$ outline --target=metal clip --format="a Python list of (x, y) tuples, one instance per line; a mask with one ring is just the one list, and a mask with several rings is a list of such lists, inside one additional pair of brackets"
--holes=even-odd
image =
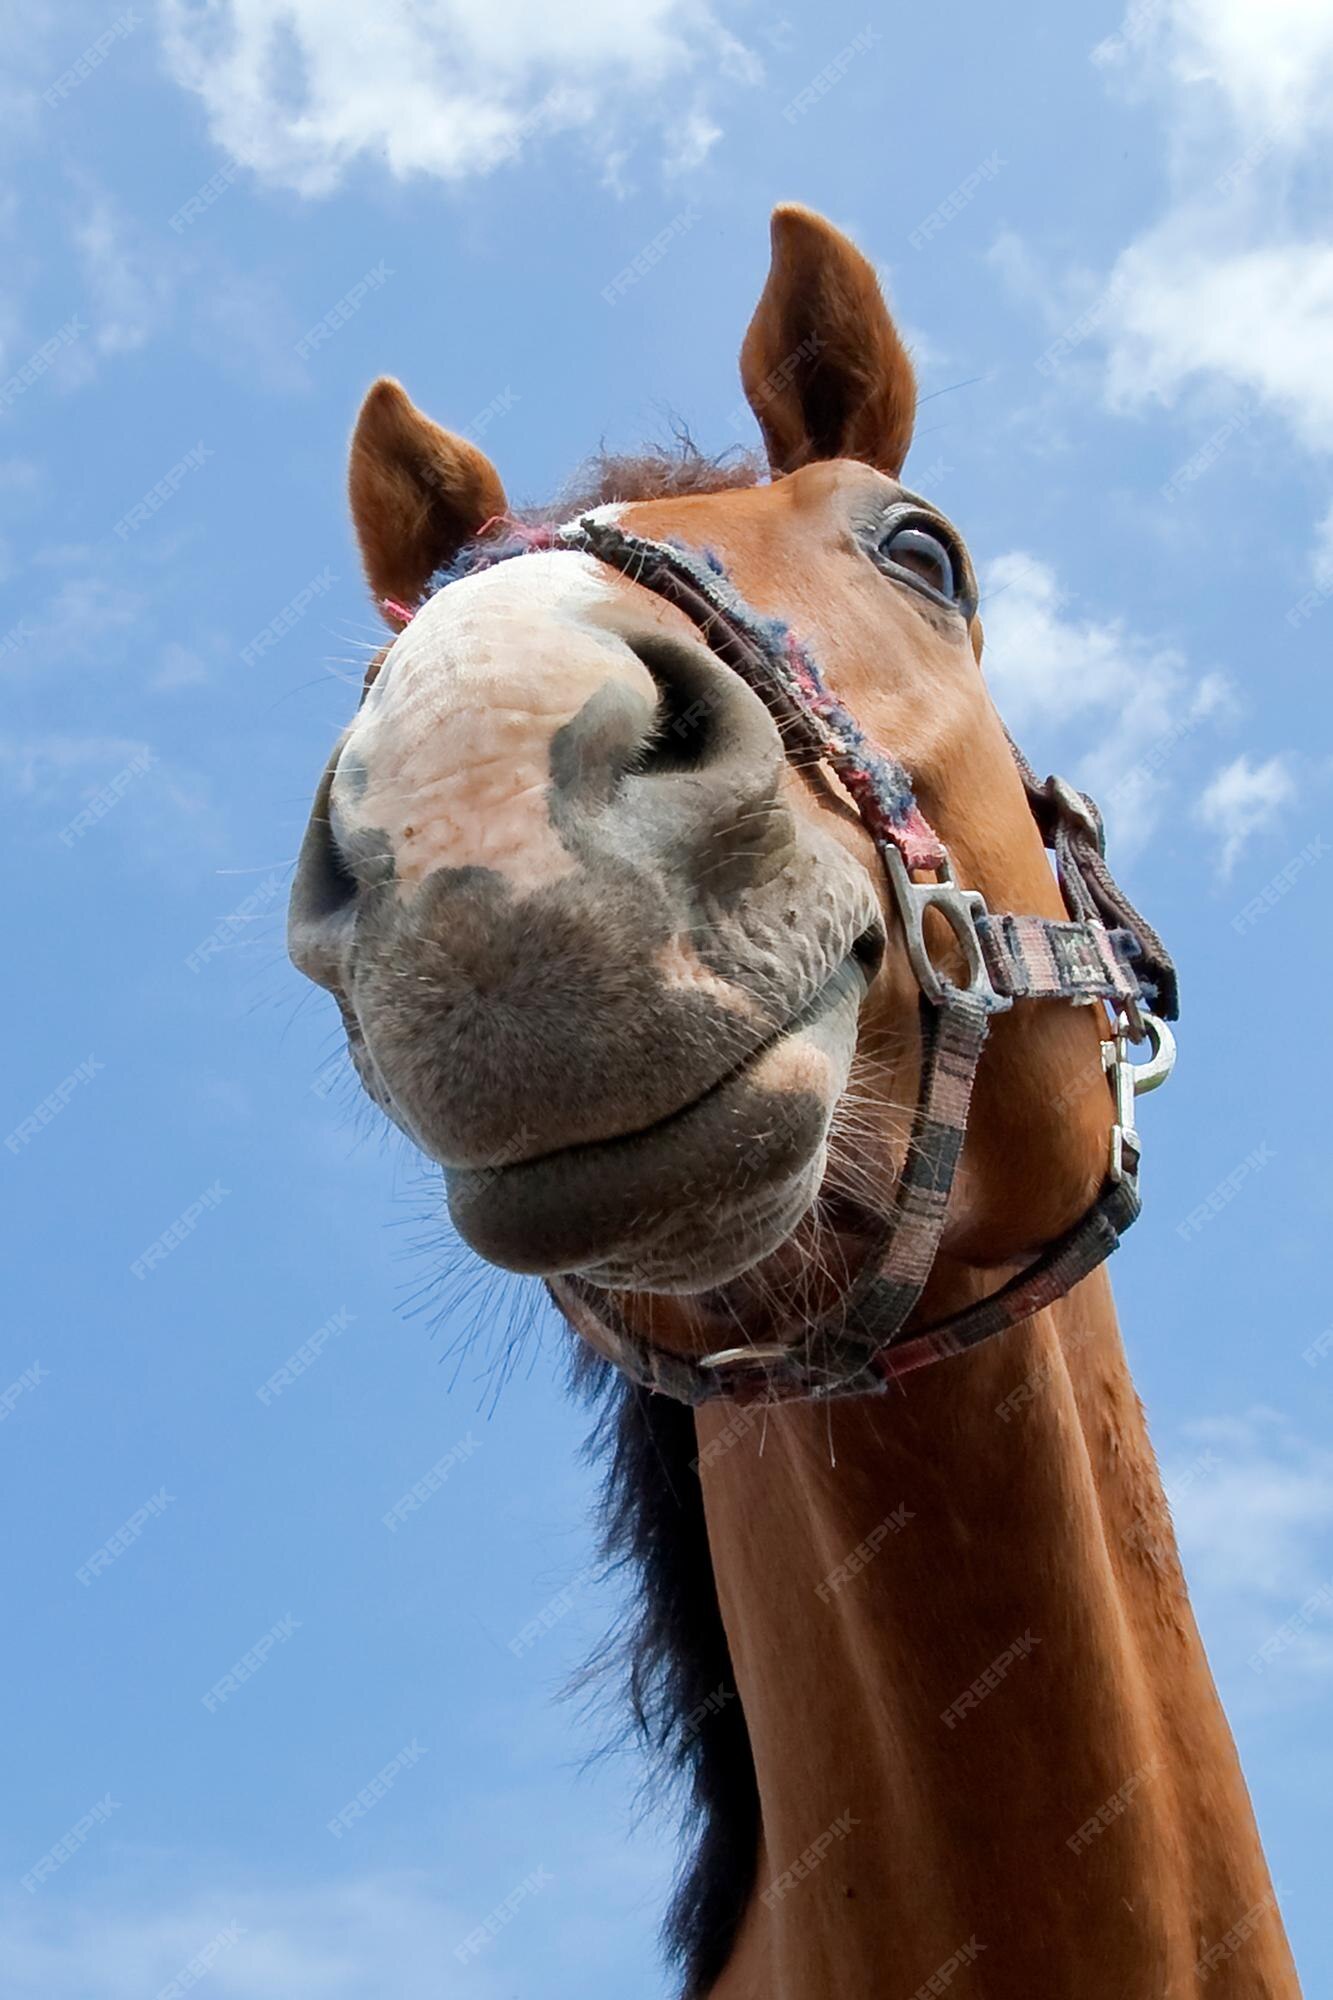
[(1105, 851), (1105, 836), (1100, 814), (1095, 805), (1067, 781), (1055, 774), (1046, 779), (1045, 792), (1051, 802), (1066, 819), (1080, 826), (1100, 853)]
[[(1135, 1098), (1157, 1088), (1170, 1077), (1176, 1058), (1176, 1041), (1165, 1021), (1145, 1010), (1137, 1014), (1142, 1033), (1136, 1037), (1130, 1017), (1123, 1010), (1117, 1017), (1113, 1039), (1102, 1044), (1103, 1065), (1108, 1073), (1115, 1105), (1115, 1119), (1110, 1136), (1110, 1178), (1116, 1182), (1137, 1176), (1141, 1155), (1141, 1147), (1135, 1119)], [(1134, 1063), (1128, 1054), (1131, 1041), (1146, 1034), (1151, 1046), (1149, 1057), (1143, 1063)]]
[[(989, 974), (976, 922), (990, 913), (982, 893), (957, 886), (947, 854), (938, 871), (939, 881), (915, 883), (898, 848), (886, 845), (882, 850), (888, 876), (900, 915), (909, 959), (923, 994), (935, 1004), (943, 1004), (950, 989), (981, 997), (990, 1011), (1006, 1011), (1013, 1002), (995, 989)], [(968, 982), (960, 989), (940, 973), (931, 960), (924, 936), (924, 915), (929, 908), (938, 909), (948, 922), (965, 956)]]

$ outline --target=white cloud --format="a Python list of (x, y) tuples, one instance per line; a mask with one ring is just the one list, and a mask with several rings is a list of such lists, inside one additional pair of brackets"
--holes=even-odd
[(198, 652), (172, 640), (163, 648), (157, 670), (150, 679), (149, 685), (156, 692), (170, 693), (205, 683), (210, 678), (208, 666)]
[(1186, 740), (1200, 728), (1223, 720), (1233, 705), (1227, 681), (1216, 672), (1196, 676), (1181, 653), (1133, 633), (1120, 619), (1100, 620), (1071, 613), (1051, 568), (1031, 555), (1013, 551), (995, 559), (985, 570), (982, 597), (986, 674), (1001, 713), (1034, 758), (1069, 765), (1067, 773), (1098, 797), (1119, 850), (1140, 846), (1151, 830), (1174, 763)]
[[(135, 761), (149, 756), (148, 746), (141, 741), (122, 738), (50, 733), (34, 737), (0, 736), (0, 785), (13, 796), (40, 803), (94, 792)], [(71, 787), (72, 779), (83, 781)]]
[(31, 631), (31, 638), (7, 665), (23, 664), (48, 674), (56, 665), (104, 663), (118, 658), (126, 636), (139, 626), (145, 609), (143, 596), (97, 574), (68, 577), (44, 608), (20, 622)]
[(1311, 554), (1311, 567), (1316, 583), (1322, 587), (1333, 585), (1333, 505), (1328, 511), (1317, 526), (1315, 544)]
[(582, 0), (571, 8), (553, 8), (544, 0), (514, 0), (503, 8), (472, 6), (464, 0), (386, 0), (372, 11), (350, 0), (223, 0), (206, 14), (182, 0), (165, 0), (162, 18), (167, 62), (177, 81), (202, 97), (216, 142), (262, 177), (308, 195), (326, 194), (360, 160), (383, 162), (397, 179), (423, 173), (451, 181), (489, 172), (553, 132), (579, 131), (594, 144), (604, 163), (618, 154), (623, 134), (645, 124), (655, 128), (677, 167), (702, 158), (717, 132), (705, 107), (720, 78), (752, 79), (756, 67), (707, 0), (647, 0), (627, 9), (620, 0)]
[(1250, 838), (1267, 827), (1295, 794), (1296, 786), (1283, 757), (1276, 755), (1255, 766), (1244, 753), (1217, 771), (1200, 797), (1196, 810), (1200, 822), (1220, 837), (1222, 844), (1220, 864), (1223, 877), (1228, 877)]
[(1123, 253), (1115, 269), (1116, 302), (1109, 316), (1108, 394), (1114, 407), (1133, 407), (1153, 398), (1169, 403), (1190, 382), (1213, 378), (1258, 395), (1285, 418), (1298, 440), (1317, 452), (1333, 448), (1333, 244), (1294, 240), (1253, 247), (1228, 247), (1202, 242), (1195, 217), (1178, 215)]
[(1237, 124), (1249, 131), (1278, 133), (1285, 145), (1296, 145), (1333, 124), (1333, 13), (1325, 0), (1240, 0), (1175, 0), (1159, 14), (1160, 35), (1174, 79), (1186, 89), (1210, 84), (1224, 97)]
[(1034, 302), (1058, 333), (1077, 327), (1078, 362), (1066, 381), (1077, 382), (1089, 358), (1104, 363), (1104, 389), (1109, 406), (1124, 411), (1200, 393), (1214, 402), (1240, 394), (1281, 417), (1302, 447), (1319, 454), (1333, 449), (1333, 239), (1324, 202), (1310, 200), (1306, 165), (1321, 160), (1333, 129), (1333, 7), (1317, 0), (1130, 0), (1122, 27), (1091, 52), (1105, 76), (1155, 102), (1161, 113), (1167, 193), (1160, 216), (1098, 274), (1081, 267), (1050, 273), (1029, 246), (1011, 233), (996, 241), (991, 257), (1016, 295)]
[(1181, 1449), (1163, 1463), (1163, 1471), (1183, 1560), (1202, 1623), (1221, 1666), (1249, 1666), (1234, 1684), (1258, 1700), (1273, 1700), (1333, 1671), (1333, 1454), (1296, 1434), (1278, 1412), (1260, 1406), (1242, 1415), (1187, 1424)]
[(502, 1988), (484, 1959), (460, 1966), (453, 1953), (476, 1919), (449, 1910), (425, 1876), (403, 1874), (352, 1879), (309, 1889), (236, 1888), (188, 1895), (154, 1911), (131, 1902), (83, 1900), (73, 1910), (58, 1888), (11, 1898), (0, 1933), (0, 1986), (11, 2000), (141, 2000), (178, 1976), (212, 1943), (211, 1969), (199, 1986), (223, 2000), (271, 2000), (278, 1994), (305, 2000), (456, 2000), (494, 2000)]
[(1257, 1407), (1238, 1417), (1199, 1420), (1186, 1426), (1187, 1447), (1163, 1468), (1180, 1544), (1196, 1582), (1212, 1591), (1287, 1600), (1321, 1581), (1321, 1537), (1333, 1524), (1333, 1454), (1305, 1443), (1273, 1410)]
[(79, 183), (79, 214), (71, 232), (87, 290), (93, 343), (101, 353), (112, 354), (130, 352), (140, 348), (159, 328), (169, 307), (172, 285), (160, 251), (123, 217), (105, 194)]

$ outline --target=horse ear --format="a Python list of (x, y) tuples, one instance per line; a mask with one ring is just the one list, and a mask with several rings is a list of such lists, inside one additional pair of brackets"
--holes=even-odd
[(392, 599), (411, 609), (418, 603), (432, 574), (490, 519), (506, 511), (506, 497), (498, 474), (486, 455), (465, 439), (440, 428), (418, 411), (397, 381), (383, 377), (372, 386), (360, 410), (351, 443), (349, 489), (352, 516), (367, 579), (377, 600)]
[(873, 268), (860, 252), (824, 218), (795, 203), (776, 207), (771, 222), (772, 258), (767, 282), (742, 346), (740, 364), (743, 387), (762, 430), (772, 471), (779, 476), (812, 461), (841, 457), (858, 459), (896, 477), (906, 456), (914, 425), (916, 386), (912, 365), (887, 309)]

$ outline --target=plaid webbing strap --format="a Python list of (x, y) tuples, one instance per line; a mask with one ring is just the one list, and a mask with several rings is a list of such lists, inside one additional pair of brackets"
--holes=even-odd
[[(971, 1093), (992, 1014), (1020, 1000), (1103, 1001), (1134, 1019), (1141, 1002), (1171, 1020), (1179, 1009), (1175, 969), (1160, 940), (1120, 891), (1105, 864), (1102, 825), (1095, 803), (1057, 778), (1041, 781), (1009, 738), (1034, 818), (1053, 853), (1069, 918), (1063, 921), (977, 911), (973, 923), (991, 990), (963, 990), (932, 966), (937, 998), (921, 1000), (922, 1063), (917, 1107), (897, 1188), (862, 1269), (834, 1311), (781, 1342), (728, 1353), (725, 1367), (663, 1349), (633, 1332), (612, 1295), (573, 1275), (550, 1279), (548, 1291), (577, 1332), (635, 1382), (691, 1405), (714, 1399), (777, 1401), (884, 1393), (893, 1381), (933, 1361), (960, 1354), (1061, 1297), (1109, 1255), (1140, 1210), (1135, 1163), (1108, 1178), (1093, 1207), (1065, 1234), (993, 1294), (924, 1329), (907, 1330), (935, 1262), (965, 1135)], [(784, 621), (757, 612), (743, 601), (712, 554), (635, 536), (592, 514), (562, 528), (526, 532), (476, 547), (455, 574), (537, 549), (565, 548), (590, 554), (677, 606), (691, 619), (718, 658), (741, 676), (769, 707), (795, 766), (824, 761), (839, 775), (880, 851), (895, 848), (908, 872), (947, 871), (947, 851), (921, 813), (904, 768), (870, 739), (826, 682), (810, 649)]]
[(993, 1010), (979, 998), (954, 988), (941, 1006), (921, 1001), (922, 1066), (918, 1102), (895, 1195), (858, 1277), (832, 1312), (779, 1344), (765, 1343), (751, 1358), (738, 1350), (721, 1371), (689, 1355), (669, 1351), (633, 1332), (612, 1295), (572, 1275), (547, 1281), (556, 1305), (588, 1343), (637, 1384), (695, 1406), (721, 1397), (742, 1402), (825, 1400), (884, 1393), (901, 1376), (974, 1347), (1064, 1295), (1112, 1252), (1140, 1209), (1136, 1178), (1108, 1179), (1096, 1203), (1070, 1230), (993, 1294), (924, 1329), (904, 1333), (935, 1263), (965, 1133), (971, 1093)]

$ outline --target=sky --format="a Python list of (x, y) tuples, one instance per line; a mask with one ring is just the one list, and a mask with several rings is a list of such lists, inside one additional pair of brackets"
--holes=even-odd
[(907, 477), (958, 522), (982, 576), (990, 685), (1031, 759), (1100, 792), (1120, 875), (1179, 957), (1184, 1007), (1176, 1078), (1144, 1107), (1146, 1213), (1112, 1268), (1130, 1355), (1167, 1478), (1199, 1615), (1309, 1993), (1330, 1989), (1325, 1868), (1333, 1793), (1333, 1308), (1323, 1259), (1333, 1227), (1327, 1108), (1333, 589), (1333, 13), (1319, 0), (1167, 0), (924, 10), (835, 0), (784, 15), (736, 0), (463, 7), (457, 0), (224, 0), (20, 9), (6, 0), (0, 62), (0, 791), (11, 867), (0, 1175), (13, 1250), (0, 1386), (5, 1645), (0, 1985), (13, 2000), (134, 2000), (198, 1983), (224, 2000), (563, 2000), (667, 1993), (654, 1939), (675, 1852), (670, 1821), (644, 1811), (634, 1756), (591, 1758), (605, 1728), (557, 1695), (617, 1608), (591, 1569), (586, 1417), (564, 1388), (565, 1334), (525, 1287), (490, 1286), (449, 1235), (432, 1174), (355, 1096), (331, 1004), (285, 965), (283, 901), (310, 794), (376, 636), (343, 500), (347, 434), (365, 387), (392, 372), (433, 416), (484, 441), (517, 501), (545, 499), (599, 441), (630, 448), (684, 418), (708, 450), (754, 441), (735, 358), (766, 269), (768, 207), (798, 198), (849, 230), (878, 267), (915, 357), (924, 402)]

